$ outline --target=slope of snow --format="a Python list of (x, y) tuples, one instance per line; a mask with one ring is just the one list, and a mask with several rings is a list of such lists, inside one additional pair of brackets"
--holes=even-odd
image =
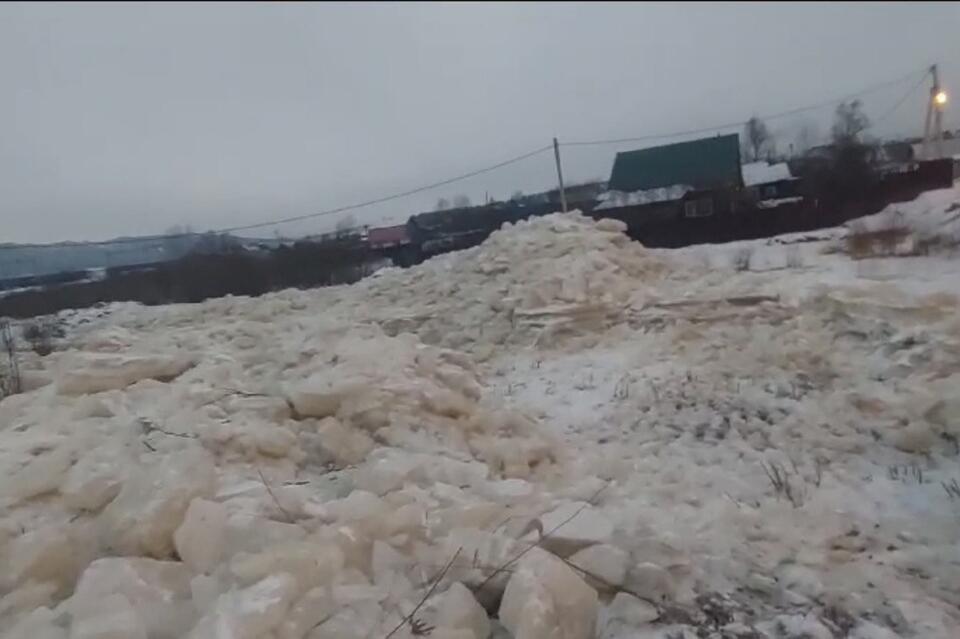
[[(48, 357), (19, 353), (30, 391), (0, 400), (0, 635), (7, 637), (381, 638), (423, 636), (457, 639), (564, 637), (570, 639), (682, 636), (769, 637), (894, 636), (953, 637), (960, 620), (960, 495), (957, 442), (960, 437), (960, 321), (956, 261), (940, 256), (862, 260), (825, 252), (842, 229), (726, 245), (652, 251), (626, 239), (621, 223), (570, 213), (506, 226), (482, 245), (404, 270), (388, 269), (356, 285), (160, 307), (121, 304), (62, 315), (68, 334)], [(745, 249), (753, 251), (749, 269), (736, 271), (733, 258)], [(945, 215), (951, 196), (931, 196)]]
[(960, 198), (957, 187), (925, 192), (911, 202), (890, 205), (877, 214), (853, 220), (844, 226), (848, 229), (859, 229), (869, 231), (876, 231), (900, 227), (908, 229), (916, 240), (929, 240), (938, 239), (953, 245), (960, 243)]

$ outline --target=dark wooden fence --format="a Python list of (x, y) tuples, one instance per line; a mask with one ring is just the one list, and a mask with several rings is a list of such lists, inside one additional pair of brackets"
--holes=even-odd
[(705, 243), (720, 243), (738, 240), (757, 239), (787, 233), (809, 231), (837, 226), (855, 218), (876, 213), (890, 204), (914, 200), (921, 192), (953, 186), (953, 161), (920, 162), (919, 169), (909, 172), (888, 174), (876, 180), (863, 193), (829, 195), (821, 197), (809, 192), (802, 203), (784, 205), (769, 209), (745, 208), (735, 212), (705, 217), (687, 218), (682, 216), (682, 203), (629, 206), (593, 211), (592, 216), (596, 218), (608, 217), (624, 221), (628, 226), (628, 234), (646, 246), (672, 248)]

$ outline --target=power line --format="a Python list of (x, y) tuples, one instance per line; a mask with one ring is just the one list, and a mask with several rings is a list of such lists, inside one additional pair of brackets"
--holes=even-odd
[[(378, 198), (316, 212), (283, 218), (211, 230), (204, 232), (218, 234), (249, 230), (327, 216), (367, 207), (410, 196), (489, 172), (530, 158), (552, 149), (553, 145), (547, 145), (489, 166), (436, 182)], [(81, 247), (104, 246), (193, 237), (204, 233), (180, 233), (160, 235), (117, 238), (109, 240), (47, 244), (21, 244), (0, 246), (0, 250), (11, 250), (25, 248), (61, 248), (65, 245)], [(570, 147), (614, 144), (658, 140), (710, 132), (722, 129), (742, 126), (746, 121), (739, 121), (729, 123), (674, 132), (616, 139), (566, 142), (560, 145)], [(869, 87), (843, 97), (789, 110), (766, 116), (767, 121), (819, 108), (864, 95), (901, 83), (913, 76), (918, 71), (913, 71), (905, 76)], [(924, 78), (928, 71), (924, 66)], [(893, 110), (900, 106), (899, 102)]]
[[(562, 143), (561, 146), (587, 146), (604, 145), (659, 140), (690, 135), (713, 132), (717, 130), (743, 126), (747, 121), (736, 121), (728, 123), (669, 133), (646, 135), (626, 138), (568, 142)], [(762, 119), (769, 121), (812, 110), (818, 109), (880, 90), (904, 82), (916, 74), (917, 69), (896, 79), (874, 85), (854, 93), (838, 98), (788, 110), (766, 116)], [(924, 75), (928, 72), (925, 66)]]
[(894, 105), (875, 120), (873, 124), (876, 125), (880, 123), (893, 113), (899, 109), (902, 105), (923, 83), (927, 78), (930, 72), (928, 71), (922, 75), (917, 83), (910, 88)]
[(341, 213), (382, 203), (416, 194), (489, 172), (508, 165), (516, 163), (552, 149), (553, 145), (551, 144), (495, 164), (447, 179), (386, 196), (312, 213), (266, 221), (212, 230), (200, 233), (186, 233), (120, 238), (109, 240), (47, 244), (21, 244), (0, 246), (0, 250), (26, 248), (61, 248), (65, 245), (86, 247), (176, 239), (201, 235), (205, 233), (221, 234), (266, 227)]
[(339, 213), (369, 206), (408, 196), (443, 186), (494, 170), (529, 158), (551, 149), (553, 145), (548, 145), (535, 150), (496, 164), (451, 178), (398, 193), (363, 202), (309, 214), (300, 215), (271, 221), (250, 224), (222, 229), (218, 232), (227, 233), (258, 228), (297, 221)]

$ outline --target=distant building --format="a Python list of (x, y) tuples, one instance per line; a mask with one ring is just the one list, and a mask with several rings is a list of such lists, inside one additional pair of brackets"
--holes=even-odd
[(918, 156), (917, 156), (911, 143), (904, 141), (892, 141), (881, 144), (881, 158), (884, 162), (904, 164), (914, 162)]
[(430, 255), (453, 250), (458, 250), (479, 244), (506, 222), (514, 223), (533, 214), (545, 214), (553, 205), (525, 206), (516, 202), (497, 202), (481, 206), (465, 207), (420, 213), (409, 217), (407, 224), (407, 232), (412, 242), (419, 247), (423, 255)]
[(744, 185), (751, 197), (759, 208), (771, 208), (786, 204), (793, 204), (802, 201), (802, 194), (800, 190), (800, 181), (793, 176), (787, 163), (769, 163), (765, 161), (759, 161), (742, 165), (741, 169)]
[(834, 144), (826, 144), (811, 147), (803, 154), (803, 158), (810, 160), (832, 160), (834, 153)]
[[(578, 209), (587, 211), (592, 209), (598, 198), (607, 188), (606, 183), (602, 181), (591, 181), (578, 184), (565, 185), (564, 194), (570, 210)], [(511, 198), (511, 202), (526, 206), (534, 206), (551, 205), (555, 210), (560, 211), (561, 200), (558, 188), (548, 191)]]
[(371, 248), (380, 249), (394, 248), (410, 244), (410, 238), (408, 233), (406, 224), (403, 224), (394, 226), (369, 229), (367, 238)]
[(607, 191), (600, 196), (597, 210), (643, 205), (651, 205), (647, 211), (650, 217), (672, 217), (678, 203), (682, 202), (681, 215), (685, 217), (704, 217), (736, 210), (738, 198), (736, 194), (743, 186), (740, 164), (739, 135), (732, 134), (618, 153), (615, 159)]

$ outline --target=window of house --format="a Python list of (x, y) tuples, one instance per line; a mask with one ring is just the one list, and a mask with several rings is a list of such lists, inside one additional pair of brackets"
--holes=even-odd
[(775, 186), (767, 186), (763, 188), (763, 196), (766, 198), (773, 198), (777, 196), (777, 191)]
[(687, 217), (701, 217), (713, 215), (713, 201), (709, 198), (700, 198), (702, 199), (693, 200), (685, 202), (684, 207), (684, 215)]

